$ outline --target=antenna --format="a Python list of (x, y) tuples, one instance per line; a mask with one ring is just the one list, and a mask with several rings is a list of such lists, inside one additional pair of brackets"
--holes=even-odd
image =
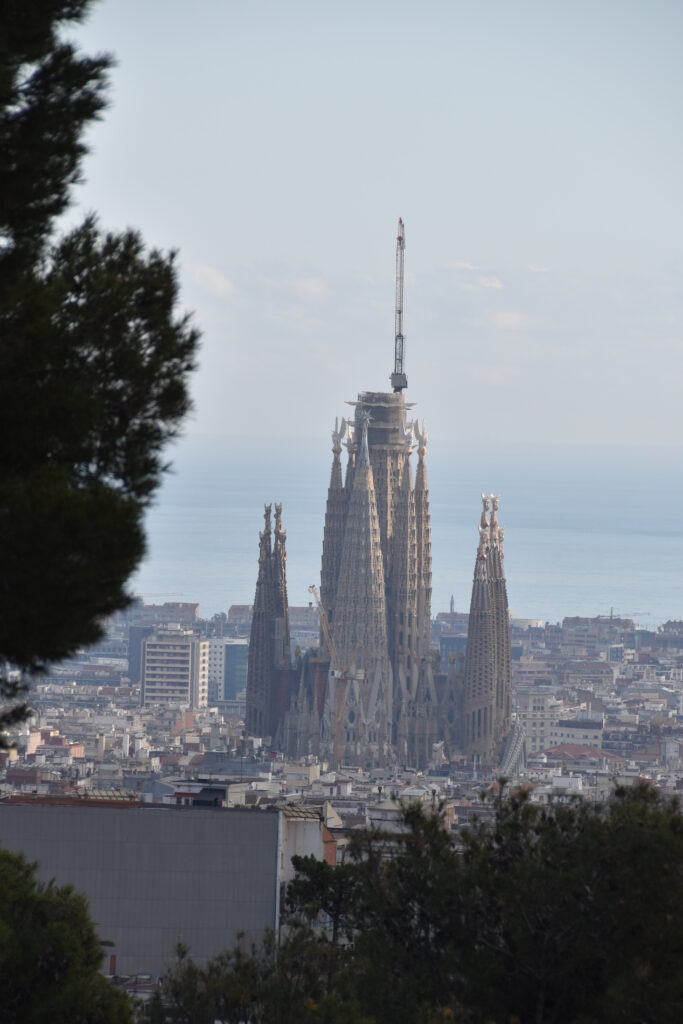
[(404, 371), (404, 349), (405, 341), (403, 333), (403, 305), (405, 236), (403, 220), (399, 217), (396, 250), (396, 282), (395, 305), (395, 360), (394, 371), (390, 378), (394, 393), (400, 393), (407, 385), (407, 377)]

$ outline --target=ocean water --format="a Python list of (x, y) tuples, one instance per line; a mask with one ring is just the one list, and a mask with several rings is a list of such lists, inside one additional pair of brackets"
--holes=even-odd
[[(515, 616), (557, 622), (567, 615), (625, 614), (646, 627), (683, 616), (683, 452), (677, 449), (560, 449), (498, 447), (478, 449), (430, 440), (427, 458), (432, 521), (433, 613), (447, 609), (453, 594), (456, 610), (468, 610), (482, 490), (501, 494), (500, 521), (505, 527), (505, 563), (511, 609)], [(262, 527), (264, 502), (281, 501), (287, 538), (289, 601), (294, 605), (309, 603), (308, 585), (319, 582), (324, 514), (331, 459), (328, 443), (284, 438), (271, 440), (183, 442), (171, 455), (173, 467), (147, 517), (149, 552), (131, 586), (148, 601), (198, 600), (203, 617), (253, 599), (257, 567), (258, 533)]]

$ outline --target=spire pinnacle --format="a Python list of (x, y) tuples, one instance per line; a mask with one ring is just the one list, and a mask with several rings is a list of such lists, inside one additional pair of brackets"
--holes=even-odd
[(407, 377), (405, 373), (404, 360), (405, 339), (403, 333), (403, 305), (405, 236), (403, 220), (399, 217), (396, 245), (396, 274), (395, 297), (395, 360), (394, 371), (391, 376), (391, 382), (394, 392), (401, 393), (403, 389), (407, 387)]
[(488, 518), (489, 496), (482, 493), (481, 497), (482, 503), (482, 513), (480, 523), (480, 530), (489, 529), (490, 524)]
[(362, 466), (369, 465), (368, 432), (368, 427), (371, 417), (369, 412), (365, 411), (361, 411), (358, 418), (360, 419), (362, 427), (362, 435), (360, 449), (360, 454), (358, 466)]
[(342, 474), (340, 458), (342, 450), (342, 438), (346, 435), (347, 423), (346, 418), (342, 418), (340, 427), (338, 416), (332, 431), (332, 445), (333, 459), (330, 482), (330, 489), (342, 489)]
[(491, 534), (492, 538), (497, 535), (498, 527), (498, 520), (497, 516), (500, 500), (500, 496), (496, 496), (493, 493), (489, 495), (489, 499), (491, 508)]

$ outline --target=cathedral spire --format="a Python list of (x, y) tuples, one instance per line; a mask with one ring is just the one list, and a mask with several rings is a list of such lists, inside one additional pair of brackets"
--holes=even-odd
[(418, 445), (418, 463), (415, 486), (417, 490), (427, 490), (427, 477), (425, 459), (428, 437), (423, 418), (421, 430), (417, 419), (413, 421), (413, 429)]
[[(347, 421), (343, 417), (340, 424), (336, 417), (332, 437), (332, 448), (333, 458), (325, 517), (321, 571), (321, 602), (330, 623), (334, 621), (334, 606), (338, 579), (348, 500), (347, 494), (342, 483), (342, 474), (340, 458), (342, 449), (342, 441), (347, 431)], [(321, 650), (326, 651), (326, 644), (324, 634), (321, 626), (320, 641)]]
[(430, 511), (426, 465), (427, 431), (423, 420), (421, 430), (416, 419), (412, 425), (418, 445), (418, 462), (415, 486), (415, 505), (417, 558), (418, 620), (419, 656), (424, 658), (428, 655), (430, 647), (432, 575)]
[(479, 541), (475, 563), (469, 619), (465, 668), (463, 719), (463, 737), (464, 749), (468, 756), (490, 765), (494, 757), (494, 738), (493, 734), (495, 691), (495, 613), (488, 572), (488, 557), (490, 541), (488, 516), (488, 498), (482, 496), (483, 507), (482, 520), (487, 525), (479, 527)]
[(500, 579), (501, 575), (500, 550), (499, 543), (499, 527), (497, 514), (499, 506), (500, 498), (491, 493), (488, 497), (491, 509), (491, 516), (489, 530), (489, 576), (492, 582)]
[(368, 416), (361, 419), (361, 440), (347, 515), (334, 613), (333, 636), (341, 668), (346, 669), (352, 663), (358, 674), (349, 689), (349, 701), (356, 700), (356, 706), (349, 706), (346, 729), (351, 737), (362, 763), (385, 763), (388, 756), (391, 734), (392, 675), (387, 643), (385, 586), (375, 488), (368, 447)]
[(353, 477), (355, 468), (357, 451), (355, 432), (355, 426), (347, 421), (347, 435), (345, 443), (347, 450), (347, 461), (344, 485), (347, 495), (347, 499), (349, 498), (353, 487)]
[(336, 490), (342, 488), (342, 475), (340, 458), (342, 450), (342, 439), (345, 435), (346, 431), (346, 420), (343, 416), (339, 427), (338, 416), (335, 420), (335, 425), (332, 431), (332, 445), (333, 459), (330, 483), (330, 489)]
[(287, 587), (286, 576), (286, 533), (282, 527), (282, 504), (275, 503), (275, 512), (274, 543), (273, 558), (273, 614), (275, 627), (273, 640), (274, 644), (274, 665), (278, 667), (289, 667), (291, 660)]
[(247, 678), (246, 727), (250, 734), (257, 736), (269, 735), (271, 722), (270, 705), (272, 659), (271, 645), (272, 595), (271, 505), (264, 505), (264, 529), (259, 535), (258, 574), (255, 592), (250, 633), (250, 655), (248, 663)]
[(494, 611), (495, 627), (495, 693), (496, 699), (494, 736), (498, 753), (502, 752), (503, 744), (511, 726), (511, 672), (508, 598), (504, 570), (502, 545), (504, 534), (504, 528), (499, 526), (497, 515), (500, 499), (494, 495), (490, 495), (491, 509), (489, 572)]
[(490, 525), (488, 517), (489, 501), (490, 500), (489, 496), (482, 493), (481, 497), (482, 503), (482, 511), (480, 523), (481, 529), (489, 529)]
[(412, 484), (412, 470), (410, 458), (413, 436), (411, 431), (405, 438), (406, 444), (399, 484), (395, 499), (393, 526), (394, 556), (391, 569), (389, 605), (391, 610), (388, 623), (390, 654), (397, 684), (396, 672), (409, 680), (418, 653), (417, 611), (417, 553), (415, 511), (415, 496)]

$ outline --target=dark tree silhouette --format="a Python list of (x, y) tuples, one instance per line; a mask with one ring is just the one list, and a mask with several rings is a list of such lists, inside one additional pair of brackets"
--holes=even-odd
[(186, 380), (194, 365), (199, 335), (185, 315), (177, 314), (178, 287), (173, 255), (147, 250), (136, 231), (103, 235), (93, 216), (63, 238), (55, 238), (55, 221), (68, 205), (72, 185), (80, 179), (86, 126), (102, 114), (110, 58), (81, 56), (62, 36), (64, 26), (83, 19), (90, 5), (86, 0), (7, 0), (0, 9), (0, 700), (0, 728), (21, 718), (26, 709), (15, 702), (23, 683), (7, 667), (33, 672), (101, 636), (101, 619), (130, 602), (125, 584), (146, 550), (142, 516), (166, 468), (161, 454), (190, 406)]
[(2, 910), (0, 916), (0, 977), (2, 981), (2, 1019), (5, 1024), (121, 1024), (130, 1024), (132, 1018), (128, 998), (110, 984), (99, 972), (103, 951), (90, 918), (85, 898), (68, 886), (42, 885), (35, 880), (34, 866), (27, 863), (23, 857), (0, 850), (0, 891), (2, 895)]

